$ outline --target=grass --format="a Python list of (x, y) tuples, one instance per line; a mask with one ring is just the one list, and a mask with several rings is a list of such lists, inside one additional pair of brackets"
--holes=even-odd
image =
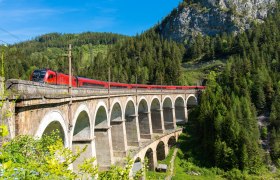
[(183, 153), (181, 149), (178, 150), (178, 155), (176, 156), (174, 165), (175, 167), (174, 172), (175, 176), (172, 177), (172, 179), (181, 180), (191, 179), (198, 180), (211, 180), (215, 179), (219, 180), (220, 179), (224, 179), (214, 171), (218, 171), (219, 172), (221, 170), (217, 169), (213, 168), (213, 169), (202, 168), (180, 157), (184, 154)]
[(167, 173), (159, 172), (152, 171), (148, 171), (147, 173), (146, 171), (146, 179), (149, 180), (164, 180), (167, 175)]
[(148, 171), (146, 175), (147, 179), (152, 180), (162, 180), (170, 174), (170, 171), (169, 170), (171, 162), (170, 162), (175, 149), (175, 147), (172, 147), (169, 152), (165, 159), (157, 162), (159, 163), (157, 164), (167, 164), (168, 167), (168, 171), (166, 172), (162, 172)]
[(203, 79), (207, 76), (204, 73), (198, 70), (187, 70), (189, 71), (184, 71), (183, 74), (183, 83), (181, 84), (192, 85), (197, 85), (198, 82), (200, 85), (201, 79)]
[(214, 71), (219, 72), (224, 68), (225, 64), (226, 63), (222, 60), (214, 60), (206, 62), (198, 60), (197, 61), (193, 61), (187, 62), (182, 64), (183, 76), (183, 80), (182, 84), (193, 85), (201, 84), (202, 83), (201, 80), (206, 78), (210, 71)]
[(175, 147), (172, 147), (169, 152), (167, 156), (164, 160), (158, 161), (158, 164), (167, 164), (169, 168), (171, 163), (172, 162), (170, 162), (175, 149)]

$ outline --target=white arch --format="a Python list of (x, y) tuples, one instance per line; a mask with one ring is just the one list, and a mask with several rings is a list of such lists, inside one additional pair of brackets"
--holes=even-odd
[(186, 102), (183, 96), (181, 95), (179, 95), (175, 97), (174, 101), (173, 105), (174, 104), (175, 107), (176, 100), (179, 98), (182, 98), (184, 104), (186, 107)]
[(133, 98), (131, 97), (127, 98), (127, 99), (125, 103), (124, 110), (124, 115), (125, 113), (125, 112), (128, 102), (132, 101), (132, 102), (134, 106), (135, 112), (135, 114), (137, 109), (136, 108), (136, 104)]
[(109, 122), (111, 119), (112, 111), (115, 104), (118, 103), (120, 105), (121, 111), (121, 117), (123, 121), (124, 117), (124, 110), (121, 103), (119, 99), (114, 99), (114, 100), (111, 105), (110, 110), (109, 119), (110, 117)]
[(90, 137), (93, 138), (92, 129), (91, 119), (90, 116), (90, 112), (87, 106), (85, 105), (87, 104), (81, 104), (76, 111), (74, 116), (72, 124), (73, 126), (71, 130), (71, 138), (70, 140), (72, 144), (73, 136), (77, 120), (81, 112), (84, 111), (86, 112), (89, 118), (90, 128)]
[(152, 100), (156, 98), (159, 100), (160, 103), (160, 98), (156, 95), (155, 95), (150, 99)]
[[(145, 100), (147, 104), (147, 108), (149, 112), (150, 110), (150, 102), (149, 104), (147, 100), (143, 95), (139, 100), (138, 102), (138, 107), (139, 105), (142, 100)], [(139, 108), (137, 107), (137, 112)]]
[(166, 99), (169, 98), (171, 102), (171, 107), (174, 108), (174, 104), (172, 100), (171, 96), (165, 96), (163, 99), (162, 104), (162, 108), (163, 106), (163, 105)]
[[(104, 101), (99, 101), (96, 107), (93, 118), (93, 124), (92, 122), (93, 126), (94, 127), (95, 126), (96, 116), (98, 111), (101, 106), (105, 108), (106, 115), (107, 121), (107, 125), (109, 128), (110, 124), (110, 120), (108, 118), (108, 109)], [(94, 132), (94, 128), (93, 128), (93, 129)]]
[(61, 112), (58, 110), (54, 110), (45, 114), (45, 115), (41, 121), (39, 127), (36, 132), (35, 135), (35, 137), (37, 137), (41, 138), (43, 134), (43, 133), (49, 124), (53, 122), (58, 121), (62, 127), (64, 135), (65, 141), (64, 143), (65, 147), (69, 147), (69, 138), (67, 134), (67, 127), (65, 123), (65, 121), (63, 117)]
[(153, 96), (150, 103), (150, 108), (152, 106), (152, 102), (156, 99), (158, 100), (160, 108), (161, 109), (162, 108), (161, 104), (162, 106), (160, 98), (157, 96)]
[(197, 98), (194, 94), (190, 94), (187, 98), (185, 102), (187, 107), (188, 100), (190, 97), (194, 97), (197, 105), (198, 101), (197, 103)]

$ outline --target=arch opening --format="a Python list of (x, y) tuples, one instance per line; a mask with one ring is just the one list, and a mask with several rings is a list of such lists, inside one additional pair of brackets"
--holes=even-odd
[(95, 119), (95, 129), (98, 128), (103, 128), (108, 127), (107, 122), (108, 124), (107, 119), (107, 114), (106, 109), (102, 106), (98, 109)]
[(127, 104), (125, 110), (125, 120), (126, 132), (127, 142), (128, 146), (139, 146), (138, 130), (136, 118), (135, 107), (133, 101), (130, 100)]
[(168, 147), (169, 149), (175, 146), (176, 144), (176, 138), (173, 136), (169, 138), (168, 143)]
[(62, 140), (64, 144), (65, 147), (69, 147), (69, 138), (67, 132), (67, 127), (65, 123), (66, 122), (60, 111), (54, 110), (45, 114), (45, 115), (41, 121), (39, 126), (35, 134), (35, 137), (41, 138), (43, 135), (47, 135), (51, 134), (54, 130), (57, 131), (58, 131), (58, 135)]
[(112, 158), (111, 155), (110, 140), (109, 136), (110, 137), (109, 127), (107, 123), (108, 122), (107, 117), (107, 112), (104, 106), (100, 106), (97, 111), (95, 118), (95, 123), (94, 130), (95, 140), (96, 158), (97, 162), (100, 167), (101, 170), (104, 170), (110, 167)]
[(151, 104), (151, 117), (153, 133), (163, 133), (162, 119), (161, 114), (160, 103), (158, 99), (154, 99)]
[(52, 121), (45, 129), (42, 135), (50, 135), (53, 133), (51, 132), (56, 132), (57, 130), (58, 135), (60, 138), (61, 139), (62, 139), (64, 146), (66, 142), (65, 138), (65, 134), (63, 129), (60, 123), (58, 122), (60, 121)]
[(185, 105), (184, 101), (182, 97), (178, 97), (175, 101), (175, 110), (176, 124), (181, 125), (179, 124), (184, 124), (186, 121), (186, 115), (185, 108), (186, 110), (184, 103)]
[[(188, 115), (189, 113), (190, 115), (190, 113), (193, 109), (194, 107), (198, 105), (197, 99), (194, 95), (190, 95), (187, 99), (186, 102), (187, 100), (186, 104), (187, 108), (187, 117)], [(186, 118), (188, 119), (188, 117)]]
[(78, 167), (78, 164), (81, 164), (85, 158), (92, 157), (92, 148), (90, 122), (89, 116), (87, 112), (85, 111), (81, 111), (83, 112), (80, 112), (76, 120), (74, 127), (72, 142), (72, 151), (74, 152), (78, 149), (76, 148), (82, 149), (86, 146), (87, 146), (86, 150), (78, 157), (76, 161), (73, 162), (73, 166), (75, 171)]
[(125, 148), (125, 144), (124, 125), (122, 117), (122, 112), (121, 107), (119, 103), (115, 103), (112, 109), (111, 114), (110, 123), (112, 127), (111, 131), (112, 135), (112, 141), (113, 153), (115, 157), (122, 157), (126, 155)]
[(157, 160), (164, 160), (166, 156), (165, 153), (165, 146), (163, 142), (161, 141), (160, 141), (157, 146), (156, 150), (157, 154)]
[(154, 166), (153, 152), (151, 148), (150, 148), (146, 151), (145, 158), (147, 158), (147, 163), (148, 161), (147, 166), (148, 164), (148, 169), (151, 171), (153, 171), (155, 167)]
[(151, 137), (150, 127), (149, 120), (149, 116), (148, 105), (146, 101), (147, 100), (142, 99), (139, 104), (138, 107), (138, 117), (140, 133), (140, 137), (144, 139), (150, 139)]
[(131, 170), (134, 177), (136, 174), (136, 173), (142, 169), (142, 163), (140, 158), (138, 156), (137, 158), (134, 162), (133, 166)]
[(163, 112), (164, 124), (165, 130), (173, 130), (175, 128), (175, 124), (173, 116), (173, 113), (172, 102), (170, 98), (166, 98), (163, 103)]
[(193, 95), (192, 95), (188, 97), (187, 102), (187, 108), (190, 109), (196, 106), (197, 106), (198, 102), (197, 103), (197, 98)]

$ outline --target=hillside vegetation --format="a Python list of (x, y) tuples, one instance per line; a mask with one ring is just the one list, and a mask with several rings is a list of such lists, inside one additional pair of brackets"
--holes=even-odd
[(10, 78), (29, 79), (31, 72), (35, 69), (47, 68), (66, 73), (68, 72), (68, 59), (66, 59), (68, 44), (72, 44), (73, 48), (72, 52), (73, 56), (72, 66), (75, 75), (102, 80), (108, 80), (108, 74), (109, 66), (111, 69), (111, 79), (114, 81), (128, 83), (136, 83), (136, 76), (138, 76), (138, 83), (157, 84), (182, 84), (181, 67), (181, 63), (185, 50), (183, 46), (172, 41), (162, 39), (160, 36), (153, 31), (132, 38), (116, 34), (100, 33), (66, 34), (60, 34), (56, 33), (48, 34), (38, 37), (33, 40), (10, 46), (5, 50), (5, 57), (6, 61), (5, 68), (9, 69), (13, 68), (13, 71), (7, 71), (6, 78)]
[[(279, 111), (280, 105), (280, 61), (279, 57), (280, 49), (280, 35), (279, 31), (280, 23), (280, 13), (278, 8), (275, 12), (266, 19), (264, 23), (256, 25), (251, 29), (235, 37), (225, 34), (219, 37), (215, 37), (212, 39), (221, 38), (222, 46), (214, 51), (219, 52), (227, 59), (225, 69), (220, 73), (211, 72), (208, 78), (206, 91), (202, 94), (198, 108), (194, 109), (190, 117), (193, 132), (189, 131), (193, 139), (190, 151), (183, 152), (183, 156), (186, 162), (181, 163), (192, 163), (197, 166), (210, 168), (217, 167), (222, 170), (233, 174), (226, 174), (216, 171), (211, 171), (231, 179), (242, 179), (252, 177), (256, 178), (279, 178), (279, 173), (276, 168), (280, 168), (280, 150), (279, 145), (280, 139), (280, 115)], [(268, 127), (264, 127), (258, 126), (257, 116), (261, 115), (270, 116), (270, 121)], [(261, 139), (270, 139), (267, 148), (261, 145)], [(204, 42), (206, 41), (199, 41), (193, 43)]]
[(17, 44), (8, 46), (7, 48), (3, 47), (6, 61), (5, 65), (5, 69), (13, 69), (13, 71), (6, 71), (6, 78), (28, 79), (34, 69), (49, 68), (58, 71), (66, 73), (68, 72), (68, 58), (66, 57), (68, 53), (68, 45), (72, 44), (73, 71), (75, 75), (86, 75), (88, 74), (83, 74), (85, 69), (89, 64), (95, 60), (107, 55), (108, 47), (120, 41), (122, 41), (128, 37), (121, 35), (109, 33), (89, 33), (75, 34), (66, 34), (52, 33), (44, 35), (37, 37), (33, 40), (24, 42)]

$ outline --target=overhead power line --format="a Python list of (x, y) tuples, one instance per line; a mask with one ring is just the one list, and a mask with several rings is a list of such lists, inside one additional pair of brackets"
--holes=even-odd
[[(8, 34), (14, 38), (20, 41), (22, 41), (19, 37), (8, 31), (0, 27), (0, 30)], [(1, 39), (1, 41), (2, 41), (2, 40)]]
[(0, 39), (0, 41), (4, 43), (5, 44), (10, 44), (8, 43), (7, 42)]

